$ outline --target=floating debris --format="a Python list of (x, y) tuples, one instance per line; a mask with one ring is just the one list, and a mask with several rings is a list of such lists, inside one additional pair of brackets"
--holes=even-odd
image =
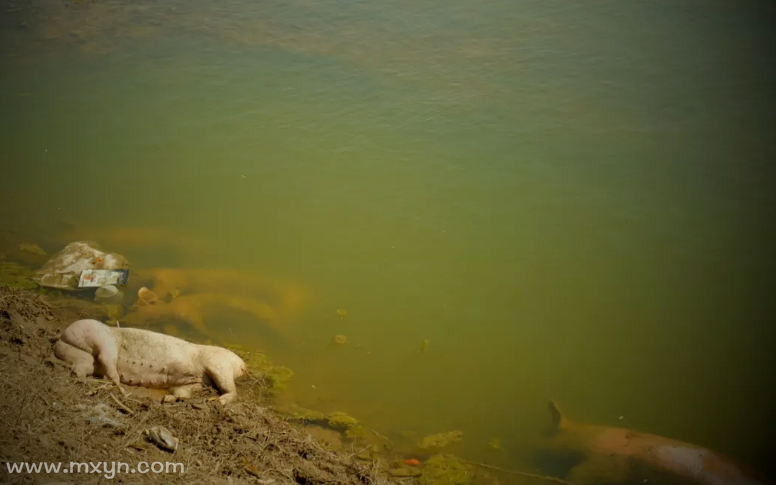
[(138, 291), (138, 296), (137, 305), (152, 305), (158, 303), (160, 301), (156, 293), (145, 287), (141, 287)]
[(107, 285), (122, 286), (126, 285), (129, 275), (129, 271), (125, 269), (119, 270), (91, 269), (86, 269), (81, 274), (78, 284), (78, 288), (91, 288), (107, 286)]
[(501, 444), (501, 442), (499, 438), (493, 438), (487, 443), (487, 447), (492, 450), (500, 450), (502, 449)]
[(346, 310), (342, 309), (337, 309), (336, 312), (340, 317), (342, 319), (344, 319), (347, 315), (347, 314)]
[[(123, 256), (113, 253), (105, 253), (96, 248), (96, 243), (83, 241), (70, 243), (48, 260), (36, 273), (35, 282), (44, 287), (65, 290), (75, 290), (86, 287), (98, 287), (110, 284), (118, 286), (125, 286), (128, 276), (129, 263)], [(102, 258), (101, 269), (95, 269), (93, 263), (98, 258)]]
[(424, 339), (421, 344), (420, 347), (420, 353), (425, 353), (429, 346), (429, 339)]
[(98, 288), (95, 292), (95, 301), (107, 303), (116, 303), (120, 302), (123, 297), (123, 293), (114, 285), (105, 285)]
[(343, 346), (348, 344), (348, 340), (346, 336), (344, 335), (335, 335), (332, 340), (332, 342), (336, 345)]

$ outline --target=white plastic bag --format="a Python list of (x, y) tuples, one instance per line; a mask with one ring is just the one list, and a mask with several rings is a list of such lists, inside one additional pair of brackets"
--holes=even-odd
[(84, 270), (91, 269), (117, 270), (128, 269), (129, 264), (125, 257), (114, 253), (105, 253), (97, 249), (97, 244), (89, 241), (71, 243), (52, 257), (40, 268), (32, 279), (38, 284), (43, 287), (67, 290), (74, 290), (78, 289), (80, 275)]

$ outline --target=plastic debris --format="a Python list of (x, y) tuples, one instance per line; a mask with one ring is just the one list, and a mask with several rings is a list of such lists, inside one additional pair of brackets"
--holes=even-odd
[(80, 288), (112, 286), (122, 286), (126, 284), (128, 279), (129, 274), (128, 270), (116, 270), (94, 269), (87, 269), (81, 272), (78, 285)]
[(95, 291), (95, 301), (106, 303), (117, 303), (121, 301), (123, 297), (123, 293), (114, 285), (106, 285), (99, 288)]
[(97, 415), (89, 418), (89, 423), (96, 424), (107, 427), (112, 427), (117, 428), (121, 426), (119, 422), (114, 419), (107, 417), (103, 415)]
[(179, 443), (177, 438), (175, 438), (169, 430), (163, 426), (154, 426), (144, 431), (149, 440), (161, 448), (168, 451), (176, 451)]
[(156, 304), (160, 302), (160, 300), (157, 294), (145, 287), (143, 287), (138, 290), (138, 299), (136, 303), (139, 306)]
[[(33, 279), (39, 286), (67, 290), (78, 290), (82, 273), (87, 270), (125, 270), (129, 269), (129, 263), (123, 256), (112, 253), (105, 253), (96, 248), (96, 243), (90, 242), (73, 242), (51, 257), (36, 273)], [(107, 284), (112, 284), (111, 281), (104, 281), (99, 284), (93, 285), (98, 287)], [(122, 281), (126, 284), (126, 278)]]
[(116, 410), (104, 403), (99, 403), (90, 410), (88, 405), (76, 405), (76, 409), (87, 411), (88, 421), (93, 424), (105, 427), (109, 427), (118, 428), (122, 427), (122, 423), (120, 422), (119, 415)]

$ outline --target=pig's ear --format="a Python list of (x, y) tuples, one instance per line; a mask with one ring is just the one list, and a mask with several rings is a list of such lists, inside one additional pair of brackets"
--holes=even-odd
[(569, 423), (557, 405), (555, 401), (549, 401), (549, 410), (551, 414), (555, 428), (558, 430), (562, 430), (568, 427)]

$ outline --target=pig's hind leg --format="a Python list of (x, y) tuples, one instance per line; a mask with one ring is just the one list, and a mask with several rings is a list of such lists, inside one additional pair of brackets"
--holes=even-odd
[(73, 372), (79, 379), (83, 379), (88, 376), (93, 376), (95, 371), (95, 365), (94, 357), (90, 354), (71, 345), (59, 339), (54, 346), (54, 351), (57, 358), (69, 364)]
[(237, 395), (237, 390), (232, 368), (227, 365), (217, 365), (206, 367), (206, 374), (215, 386), (220, 391), (221, 395), (218, 399), (223, 406), (233, 401)]
[(97, 346), (98, 350), (97, 361), (102, 368), (103, 374), (111, 380), (123, 395), (127, 395), (127, 393), (121, 386), (120, 376), (118, 370), (118, 352), (119, 344), (113, 337), (99, 342)]

